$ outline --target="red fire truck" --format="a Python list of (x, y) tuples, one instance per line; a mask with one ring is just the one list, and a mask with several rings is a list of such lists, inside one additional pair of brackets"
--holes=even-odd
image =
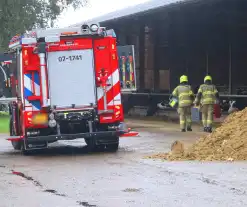
[(94, 149), (103, 147), (115, 151), (118, 149), (120, 136), (128, 132), (124, 122), (119, 75), (118, 59), (115, 34), (113, 30), (107, 30), (96, 24), (88, 25), (85, 24), (80, 27), (61, 29), (34, 30), (23, 35), (18, 35), (12, 38), (9, 45), (10, 53), (16, 54), (16, 64), (17, 76), (11, 81), (16, 90), (17, 101), (11, 102), (9, 105), (11, 118), (10, 119), (10, 138), (7, 139), (12, 142), (14, 149), (23, 151), (23, 153), (27, 153), (35, 149), (42, 149), (47, 147), (48, 143), (52, 143), (60, 140), (71, 140), (79, 138), (84, 138), (89, 148)]

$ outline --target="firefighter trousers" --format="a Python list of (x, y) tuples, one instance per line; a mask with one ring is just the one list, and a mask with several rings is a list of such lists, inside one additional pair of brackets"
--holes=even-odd
[(187, 106), (189, 107), (180, 107), (178, 108), (178, 112), (180, 120), (180, 128), (182, 129), (191, 128), (191, 121), (192, 123), (191, 114), (191, 106)]
[(201, 107), (202, 117), (202, 122), (204, 127), (208, 127), (210, 128), (212, 127), (213, 119), (213, 115), (214, 105), (212, 104), (206, 104), (208, 105), (204, 105)]

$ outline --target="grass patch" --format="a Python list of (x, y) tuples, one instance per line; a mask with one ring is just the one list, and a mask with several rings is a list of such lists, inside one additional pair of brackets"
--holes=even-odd
[(8, 133), (9, 131), (9, 117), (8, 113), (2, 112), (0, 112), (0, 133)]

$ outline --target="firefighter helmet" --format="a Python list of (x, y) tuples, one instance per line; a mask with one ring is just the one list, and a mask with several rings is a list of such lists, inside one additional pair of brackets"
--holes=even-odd
[(180, 77), (180, 83), (184, 82), (188, 82), (188, 77), (185, 75), (184, 75)]
[(212, 77), (208, 75), (208, 77), (207, 75), (204, 79), (204, 83), (207, 81), (212, 81)]

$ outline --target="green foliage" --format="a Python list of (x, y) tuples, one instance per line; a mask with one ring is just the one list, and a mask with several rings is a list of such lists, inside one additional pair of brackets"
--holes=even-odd
[(33, 28), (42, 28), (53, 27), (53, 23), (61, 12), (69, 6), (72, 5), (75, 9), (86, 4), (88, 0), (0, 0), (0, 51), (6, 50), (9, 41), (13, 36), (17, 34), (21, 34), (27, 30), (31, 30)]
[(0, 134), (3, 133), (8, 133), (9, 129), (9, 115), (7, 113), (1, 112), (0, 113)]

